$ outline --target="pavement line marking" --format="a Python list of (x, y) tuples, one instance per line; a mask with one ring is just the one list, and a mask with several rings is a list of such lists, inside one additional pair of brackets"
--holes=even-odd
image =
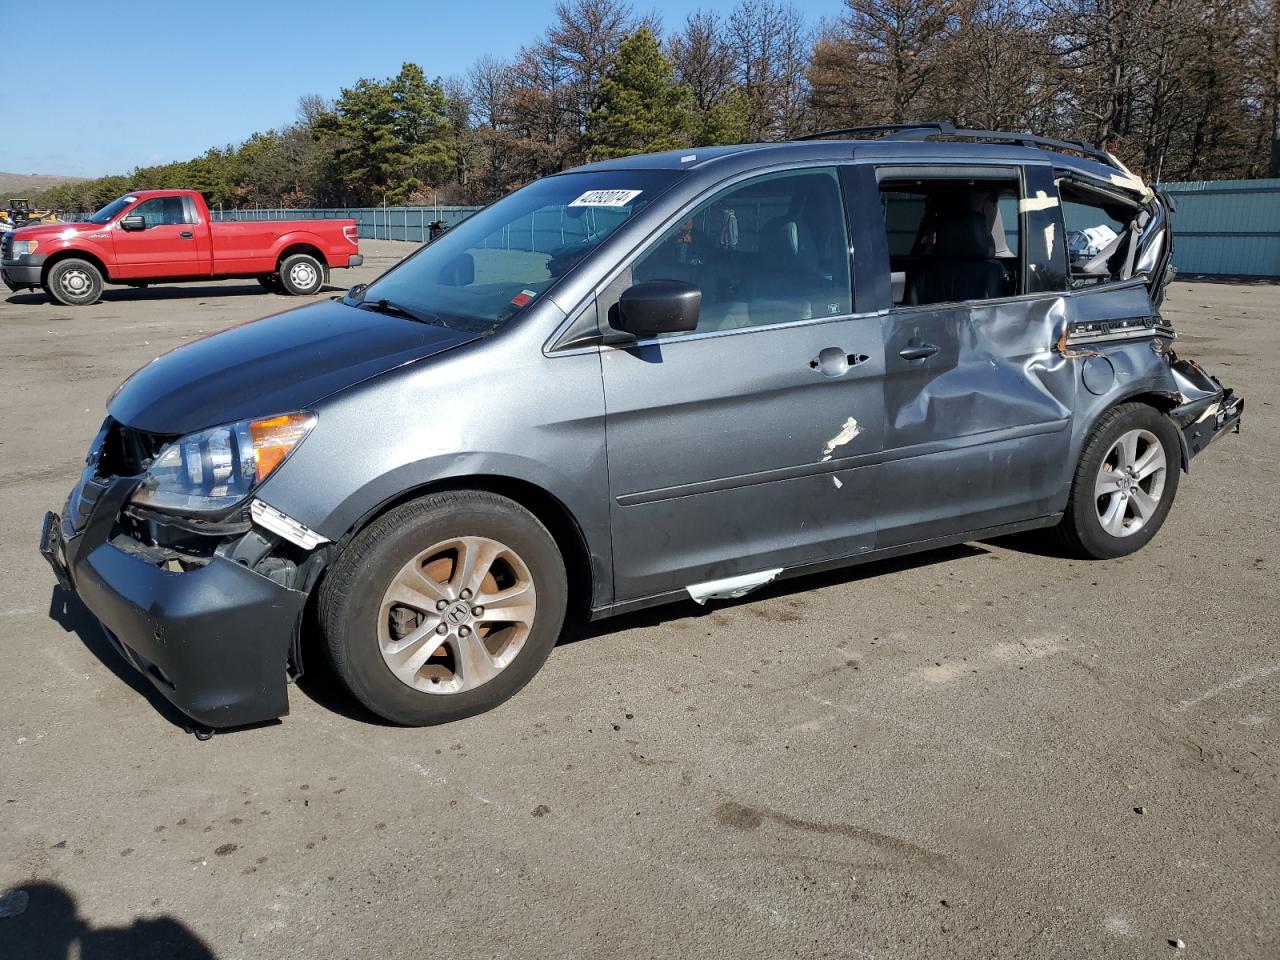
[[(812, 701), (830, 709), (843, 711), (850, 715), (898, 726), (920, 737), (932, 740), (937, 737), (938, 731), (900, 716), (876, 711), (850, 704), (837, 702), (807, 691), (806, 696)], [(983, 743), (977, 742), (970, 744), (981, 751), (1005, 760), (1013, 760), (1012, 754)]]
[(22, 607), (20, 608), (12, 608), (0, 611), (0, 617), (14, 617), (30, 615), (38, 612), (38, 608), (34, 607)]
[(1192, 708), (1206, 701), (1242, 687), (1248, 684), (1280, 672), (1280, 662), (1262, 667), (1211, 688), (1194, 698), (1183, 700), (1174, 708), (1179, 711), (1184, 711)]

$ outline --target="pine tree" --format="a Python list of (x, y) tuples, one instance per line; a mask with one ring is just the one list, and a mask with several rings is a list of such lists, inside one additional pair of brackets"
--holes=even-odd
[(427, 186), (443, 182), (452, 173), (454, 158), (444, 92), (439, 84), (427, 81), (421, 67), (406, 62), (397, 76), (385, 81), (362, 79), (352, 88), (344, 88), (332, 111), (322, 114), (315, 123), (319, 135), (335, 141), (335, 165), (337, 174), (359, 199), (375, 202), (404, 202)]
[(641, 28), (623, 42), (601, 85), (600, 106), (589, 115), (587, 134), (590, 157), (598, 159), (687, 147), (693, 143), (694, 127), (690, 90), (676, 81), (672, 64), (664, 55), (654, 35), (646, 28)]

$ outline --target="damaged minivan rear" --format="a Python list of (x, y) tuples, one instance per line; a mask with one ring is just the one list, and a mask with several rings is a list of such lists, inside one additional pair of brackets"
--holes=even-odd
[(1103, 560), (1132, 553), (1156, 536), (1195, 457), (1240, 424), (1244, 400), (1174, 348), (1176, 333), (1158, 309), (1173, 271), (1172, 205), (1111, 156), (1089, 144), (931, 124), (834, 131), (810, 140), (636, 156), (549, 176), (505, 197), (346, 295), (232, 328), (151, 361), (117, 390), (66, 505), (45, 517), (40, 546), (63, 587), (82, 598), (122, 656), (203, 729), (253, 724), (288, 713), (288, 685), (321, 654), (357, 699), (384, 718), (407, 725), (441, 723), (490, 709), (511, 697), (542, 667), (569, 617), (604, 617), (666, 602), (738, 597), (772, 580), (1019, 531), (1050, 530), (1081, 556)]

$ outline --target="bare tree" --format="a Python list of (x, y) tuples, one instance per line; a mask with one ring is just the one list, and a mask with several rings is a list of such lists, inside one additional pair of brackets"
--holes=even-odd
[(724, 35), (724, 26), (717, 14), (700, 12), (689, 15), (683, 29), (668, 39), (668, 52), (675, 69), (677, 79), (689, 87), (694, 104), (700, 111), (706, 111), (721, 100), (735, 85), (735, 61)]
[[(1055, 67), (1051, 43), (1036, 14), (1039, 5), (1031, 0), (961, 0), (952, 6), (952, 18), (940, 46), (934, 48), (926, 77), (933, 89), (925, 100), (941, 117), (962, 125), (986, 129), (1043, 130), (1052, 125), (1061, 86)], [(912, 98), (920, 99), (920, 90)]]
[(1253, 175), (1263, 171), (1267, 177), (1280, 178), (1280, 0), (1249, 0), (1247, 17), (1251, 25), (1246, 47), (1246, 61), (1251, 67), (1248, 81), (1251, 96), (1259, 105), (1259, 120), (1256, 138), (1256, 152), (1261, 161)]
[(728, 18), (726, 37), (735, 65), (736, 79), (749, 101), (748, 133), (754, 139), (770, 139), (799, 133), (808, 111), (808, 80), (805, 69), (809, 57), (811, 40), (802, 17), (792, 5), (774, 0), (742, 0)]
[(846, 14), (819, 40), (810, 74), (815, 92), (815, 104), (825, 126), (829, 123), (904, 122), (937, 115), (938, 86), (934, 84), (945, 73), (945, 48), (955, 31), (955, 19), (947, 13), (951, 4), (936, 0), (846, 0)]
[(467, 73), (466, 84), (471, 120), (474, 125), (487, 127), (495, 129), (508, 122), (508, 104), (511, 93), (511, 65), (487, 54), (474, 63)]

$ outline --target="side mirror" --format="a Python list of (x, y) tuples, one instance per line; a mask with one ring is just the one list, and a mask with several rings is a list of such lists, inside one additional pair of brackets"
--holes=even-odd
[(615, 326), (637, 337), (651, 336), (664, 333), (693, 331), (697, 327), (702, 295), (700, 288), (692, 284), (674, 280), (654, 280), (633, 285), (621, 293), (617, 309), (618, 321)]
[(144, 217), (140, 215), (130, 215), (120, 219), (120, 229), (127, 231), (140, 231), (146, 229), (146, 223)]
[(475, 262), (472, 254), (463, 252), (445, 264), (440, 273), (439, 280), (440, 285), (458, 287), (467, 286), (473, 283), (475, 279)]

